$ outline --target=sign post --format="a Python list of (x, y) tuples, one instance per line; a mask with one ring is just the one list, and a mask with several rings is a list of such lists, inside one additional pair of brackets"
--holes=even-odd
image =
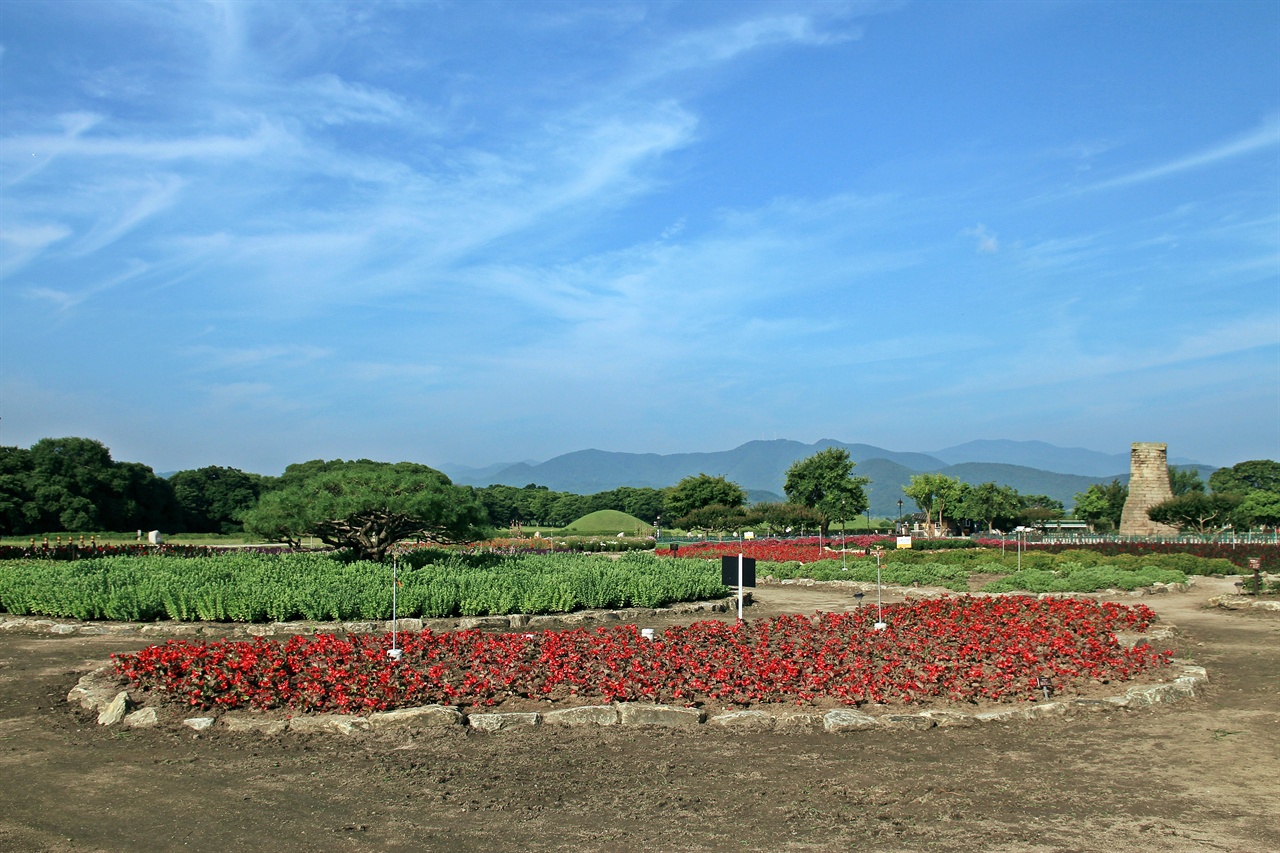
[(756, 558), (745, 558), (741, 552), (737, 557), (727, 556), (722, 556), (722, 584), (730, 587), (736, 584), (738, 588), (738, 621), (743, 620), (744, 592), (744, 587), (756, 587), (755, 571), (756, 565)]

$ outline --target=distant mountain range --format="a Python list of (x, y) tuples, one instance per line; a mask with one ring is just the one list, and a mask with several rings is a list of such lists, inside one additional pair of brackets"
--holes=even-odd
[[(854, 474), (871, 478), (868, 492), (873, 516), (897, 517), (897, 500), (904, 499), (903, 512), (913, 512), (915, 507), (901, 492), (913, 474), (940, 473), (974, 484), (992, 481), (1013, 487), (1021, 493), (1048, 495), (1071, 507), (1075, 495), (1094, 483), (1129, 480), (1129, 454), (1107, 454), (1080, 448), (1063, 448), (1037, 441), (979, 440), (932, 452), (897, 452), (865, 444), (848, 444), (826, 438), (813, 444), (782, 439), (751, 441), (729, 451), (670, 454), (646, 454), (585, 450), (560, 455), (544, 462), (501, 463), (481, 468), (445, 464), (436, 466), (459, 484), (478, 486), (502, 484), (520, 487), (533, 483), (558, 491), (587, 495), (624, 486), (662, 488), (699, 473), (725, 477), (747, 490), (752, 501), (782, 499), (786, 471), (794, 462), (828, 447), (844, 447), (857, 464)], [(1204, 480), (1215, 468), (1176, 457), (1173, 464), (1198, 468)]]

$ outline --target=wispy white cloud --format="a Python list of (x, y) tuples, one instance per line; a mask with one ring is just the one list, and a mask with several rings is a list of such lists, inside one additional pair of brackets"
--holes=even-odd
[(138, 259), (133, 259), (125, 263), (123, 271), (114, 275), (77, 289), (67, 288), (60, 289), (46, 286), (33, 286), (26, 289), (25, 294), (29, 299), (50, 302), (63, 311), (70, 311), (95, 296), (107, 292), (136, 279), (151, 271), (151, 265)]
[(258, 368), (268, 364), (297, 367), (332, 356), (332, 349), (307, 344), (273, 344), (238, 348), (203, 345), (186, 348), (182, 353), (204, 369), (248, 368)]
[(68, 226), (56, 223), (30, 224), (22, 224), (14, 222), (5, 222), (4, 228), (0, 230), (0, 277), (8, 275), (19, 269), (48, 248), (71, 235), (72, 231)]
[(176, 200), (185, 182), (175, 175), (167, 175), (144, 180), (139, 187), (112, 186), (110, 192), (114, 197), (132, 190), (137, 197), (128, 206), (112, 217), (100, 219), (70, 249), (71, 254), (81, 256), (93, 253), (120, 239), (144, 221), (170, 207)]
[(1272, 147), (1280, 145), (1280, 119), (1271, 118), (1251, 132), (1192, 154), (1154, 166), (1138, 170), (1089, 185), (1084, 191), (1095, 191), (1123, 187), (1150, 181), (1187, 171), (1206, 167)]
[(976, 240), (976, 252), (984, 254), (995, 253), (999, 251), (999, 243), (998, 236), (983, 224), (979, 223), (976, 227), (964, 229), (961, 234)]

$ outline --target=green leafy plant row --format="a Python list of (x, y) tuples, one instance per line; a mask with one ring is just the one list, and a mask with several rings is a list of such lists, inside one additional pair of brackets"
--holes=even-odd
[[(1185, 582), (1189, 574), (1229, 573), (1233, 568), (1227, 560), (1197, 558), (1185, 554), (1107, 555), (1084, 551), (1022, 553), (1020, 570), (1018, 554), (987, 551), (920, 552), (887, 550), (883, 556), (880, 574), (883, 583), (901, 585), (917, 584), (967, 591), (970, 574), (1007, 576), (984, 586), (985, 591), (1090, 592), (1111, 588), (1131, 590), (1158, 582)], [(790, 562), (764, 562), (757, 566), (757, 576), (771, 575), (780, 579), (849, 580), (869, 582), (877, 580), (876, 563), (873, 558), (859, 557), (845, 560), (827, 559), (808, 563)]]
[(1185, 582), (1186, 575), (1176, 570), (1144, 566), (1131, 570), (1122, 569), (1114, 566), (1068, 563), (1052, 571), (1028, 568), (984, 585), (983, 590), (990, 592), (1021, 591), (1040, 592), (1092, 592), (1110, 588), (1133, 590), (1158, 582), (1165, 583)]
[[(61, 563), (32, 560), (0, 561), (0, 608), (11, 613), (91, 620), (151, 621), (161, 619), (241, 622), (388, 619), (392, 610), (392, 566), (368, 561), (345, 562), (320, 554), (229, 554), (194, 560), (171, 557), (110, 557)], [(604, 556), (556, 554), (474, 559), (459, 555), (443, 555), (431, 562), (408, 561), (398, 572), (397, 614), (404, 617), (436, 617), (567, 612), (582, 608), (649, 607), (726, 595), (717, 571), (702, 561), (659, 560), (651, 554), (629, 553), (615, 560)]]

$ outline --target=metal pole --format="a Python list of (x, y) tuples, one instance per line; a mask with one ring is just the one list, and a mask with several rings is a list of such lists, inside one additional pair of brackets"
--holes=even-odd
[(741, 549), (738, 558), (738, 607), (737, 618), (740, 623), (743, 619), (743, 615), (744, 595), (743, 591), (744, 569), (744, 558)]
[(398, 647), (397, 591), (398, 583), (398, 557), (393, 555), (393, 610), (392, 614), (393, 634), (393, 642), (392, 647), (388, 652), (388, 656), (392, 659), (398, 661), (401, 656), (401, 651)]
[(882, 630), (888, 626), (884, 621), (882, 612), (881, 573), (881, 556), (883, 551), (876, 551), (877, 567), (877, 622), (875, 625), (875, 630)]

